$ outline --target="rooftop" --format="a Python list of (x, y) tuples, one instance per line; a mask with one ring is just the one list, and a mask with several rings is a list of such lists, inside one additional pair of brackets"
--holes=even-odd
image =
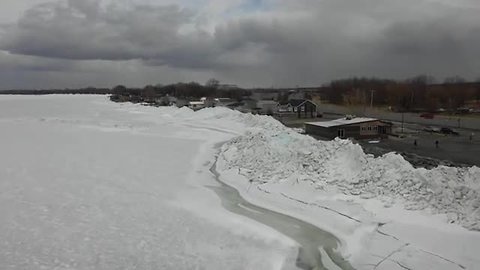
[(274, 100), (258, 100), (257, 103), (262, 104), (278, 104), (278, 102)]
[(329, 121), (315, 122), (307, 122), (306, 124), (318, 126), (323, 127), (330, 127), (347, 125), (354, 124), (362, 123), (367, 122), (376, 121), (379, 119), (374, 118), (358, 117), (350, 119), (344, 118)]
[(202, 101), (190, 101), (189, 104), (192, 105), (203, 105), (206, 103)]

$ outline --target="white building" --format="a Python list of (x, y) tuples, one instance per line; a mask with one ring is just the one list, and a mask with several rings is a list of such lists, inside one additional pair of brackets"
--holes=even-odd
[(188, 107), (193, 110), (198, 110), (202, 109), (206, 107), (205, 105), (205, 101), (191, 101), (188, 103)]

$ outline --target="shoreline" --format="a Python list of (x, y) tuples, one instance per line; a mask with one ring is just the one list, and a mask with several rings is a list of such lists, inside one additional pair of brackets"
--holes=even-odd
[[(302, 269), (321, 269), (325, 268), (327, 263), (327, 269), (332, 269), (335, 267), (339, 267), (344, 270), (349, 269), (354, 269), (347, 260), (341, 257), (336, 251), (336, 245), (332, 247), (329, 239), (316, 239), (325, 237), (334, 238), (337, 243), (340, 244), (339, 239), (334, 235), (308, 222), (290, 215), (281, 211), (276, 211), (262, 205), (255, 204), (242, 195), (240, 191), (235, 186), (231, 186), (228, 182), (222, 180), (222, 174), (216, 170), (219, 155), (216, 155), (214, 164), (211, 166), (210, 170), (220, 184), (227, 189), (230, 194), (229, 199), (222, 195), (226, 190), (213, 189), (221, 199), (226, 210), (251, 218), (266, 225), (280, 232), (295, 241), (300, 245), (298, 255), (296, 262), (296, 266)], [(238, 197), (248, 204), (243, 203), (236, 205), (241, 207), (233, 207), (229, 204)], [(247, 209), (262, 214), (258, 215), (247, 214), (250, 212), (241, 211)], [(236, 195), (232, 199), (232, 189)], [(266, 220), (265, 216), (270, 216)]]
[[(354, 269), (371, 269), (364, 266), (388, 263), (389, 267), (380, 269), (403, 269), (399, 265), (406, 266), (410, 265), (411, 269), (417, 269), (416, 262), (425, 265), (431, 265), (431, 269), (471, 269), (476, 263), (464, 259), (475, 258), (475, 250), (479, 249), (480, 233), (473, 231), (469, 231), (459, 226), (446, 223), (442, 215), (426, 215), (424, 211), (411, 211), (403, 209), (402, 205), (398, 204), (392, 208), (384, 208), (383, 203), (376, 199), (368, 199), (356, 198), (326, 191), (311, 191), (306, 197), (304, 191), (311, 188), (306, 184), (290, 187), (291, 191), (287, 193), (273, 184), (262, 187), (252, 187), (244, 176), (237, 174), (238, 170), (232, 169), (220, 172), (224, 179), (228, 179), (227, 183), (232, 186), (249, 202), (287, 215), (306, 222), (331, 233), (340, 239), (341, 243), (338, 250)], [(460, 253), (461, 247), (471, 246), (469, 254)], [(392, 253), (398, 253), (396, 258), (388, 258)], [(417, 234), (423, 234), (423, 237), (416, 237)]]

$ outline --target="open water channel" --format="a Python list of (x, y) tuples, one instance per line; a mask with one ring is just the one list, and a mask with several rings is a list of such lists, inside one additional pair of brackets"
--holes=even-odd
[(233, 213), (244, 216), (266, 225), (276, 230), (297, 242), (299, 246), (298, 256), (296, 262), (296, 267), (303, 269), (340, 269), (347, 270), (354, 269), (347, 260), (346, 260), (336, 251), (340, 242), (334, 235), (311, 224), (284, 214), (272, 211), (252, 204), (243, 199), (237, 190), (221, 181), (219, 173), (216, 170), (216, 160), (210, 169), (214, 175), (220, 186), (209, 186), (220, 198), (224, 208)]

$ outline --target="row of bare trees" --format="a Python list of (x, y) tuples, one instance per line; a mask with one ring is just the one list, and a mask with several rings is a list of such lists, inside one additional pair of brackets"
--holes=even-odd
[(409, 110), (425, 110), (434, 111), (442, 108), (448, 110), (454, 110), (465, 105), (468, 102), (472, 100), (480, 100), (480, 82), (467, 82), (459, 77), (453, 77), (440, 84), (435, 84), (433, 78), (428, 76), (419, 76), (403, 81), (399, 81), (371, 78), (353, 78), (334, 81), (322, 88), (323, 97), (333, 103), (347, 105), (358, 105), (391, 106), (398, 109)]
[(237, 99), (238, 100), (245, 96), (251, 95), (251, 91), (239, 88), (231, 89), (225, 89), (220, 87), (218, 80), (210, 79), (204, 86), (196, 82), (182, 83), (183, 82), (166, 85), (148, 85), (142, 88), (128, 88), (122, 85), (117, 86), (112, 89), (112, 93), (114, 97), (119, 99), (128, 97), (130, 99), (133, 97), (143, 101), (152, 101), (156, 98), (168, 95), (177, 97), (178, 98), (191, 98), (212, 97), (217, 97)]

